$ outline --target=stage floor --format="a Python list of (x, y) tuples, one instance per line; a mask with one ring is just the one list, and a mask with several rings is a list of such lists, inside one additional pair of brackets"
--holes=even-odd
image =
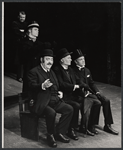
[[(111, 103), (111, 107), (114, 121), (114, 124), (111, 126), (118, 131), (119, 131), (119, 135), (114, 135), (107, 133), (103, 131), (104, 121), (103, 113), (101, 108), (100, 117), (99, 126), (97, 126), (97, 130), (99, 131), (99, 134), (94, 136), (95, 137), (89, 136), (88, 135), (85, 139), (82, 134), (77, 132), (79, 139), (77, 142), (71, 139), (70, 143), (65, 143), (57, 142), (57, 148), (121, 148), (121, 133), (122, 135), (121, 126), (121, 88), (116, 86), (100, 83), (96, 82), (97, 86), (100, 90), (106, 97), (110, 99)], [(47, 144), (46, 137), (46, 126), (45, 121), (44, 119), (40, 119), (39, 123), (40, 129), (39, 128), (40, 134), (40, 138), (38, 142), (37, 142), (24, 138), (21, 137), (20, 125), (19, 114), (19, 109), (18, 105), (14, 105), (14, 106), (8, 109), (3, 110), (3, 123), (4, 121), (3, 128), (3, 147), (6, 148), (50, 148)], [(15, 80), (15, 76), (14, 75), (4, 76), (4, 97), (7, 97), (17, 95), (17, 94), (22, 92), (22, 83), (19, 82)], [(57, 121), (59, 117), (59, 115), (58, 114), (57, 117)]]

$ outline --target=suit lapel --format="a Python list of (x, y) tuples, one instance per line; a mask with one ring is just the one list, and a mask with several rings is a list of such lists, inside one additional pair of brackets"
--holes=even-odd
[(73, 84), (75, 83), (75, 79), (74, 79), (72, 70), (69, 68), (69, 73), (71, 80)]
[(51, 74), (55, 81), (57, 85), (58, 88), (59, 86), (59, 85), (56, 77), (53, 71), (51, 69), (50, 73), (51, 71)]
[(47, 77), (46, 73), (40, 65), (38, 66), (38, 70), (42, 76), (43, 76), (46, 81)]
[(76, 65), (75, 69), (76, 73), (77, 71), (80, 78), (81, 79), (85, 81), (87, 84), (87, 76), (86, 69), (84, 69), (84, 73), (83, 74), (81, 69), (81, 72)]
[(84, 72), (86, 84), (87, 84), (87, 73), (86, 68), (84, 68)]
[(70, 81), (73, 81), (69, 78), (71, 78), (70, 73), (68, 78), (68, 75), (65, 69), (61, 66), (60, 66), (63, 73), (63, 76), (68, 79), (68, 81), (72, 82)]

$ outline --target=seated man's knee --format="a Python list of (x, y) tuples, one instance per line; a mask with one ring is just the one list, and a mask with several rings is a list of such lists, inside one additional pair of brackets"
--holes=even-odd
[(106, 104), (110, 105), (110, 100), (106, 98), (105, 99), (104, 104)]
[(80, 104), (79, 103), (75, 103), (74, 106), (75, 109), (80, 109)]
[(97, 99), (93, 101), (95, 102), (92, 104), (100, 106), (102, 105), (100, 101)]
[(67, 110), (69, 113), (73, 113), (74, 110), (72, 106), (68, 104), (67, 106)]
[(55, 118), (56, 116), (56, 112), (55, 111), (51, 111), (45, 115), (49, 118), (50, 117), (51, 118)]

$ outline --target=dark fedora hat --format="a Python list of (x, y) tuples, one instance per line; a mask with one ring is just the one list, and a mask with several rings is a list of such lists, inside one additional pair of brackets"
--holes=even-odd
[(49, 49), (43, 49), (45, 50), (41, 51), (40, 57), (49, 56), (54, 57), (53, 50)]
[(57, 54), (59, 60), (60, 59), (61, 59), (67, 56), (72, 54), (74, 52), (70, 52), (65, 48), (60, 49), (58, 52), (58, 56)]
[(35, 21), (33, 21), (29, 24), (28, 25), (26, 31), (31, 28), (35, 27), (38, 28), (40, 27), (38, 23)]
[(76, 49), (73, 53), (73, 60), (75, 60), (79, 58), (79, 57), (86, 56), (82, 53), (81, 49)]

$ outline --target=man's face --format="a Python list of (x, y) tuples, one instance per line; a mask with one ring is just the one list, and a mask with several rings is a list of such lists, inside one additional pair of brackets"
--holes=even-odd
[(63, 65), (67, 65), (67, 66), (71, 65), (71, 60), (72, 62), (71, 55), (69, 55), (61, 59)]
[(50, 70), (53, 64), (53, 57), (49, 56), (44, 56), (42, 64), (43, 64), (43, 66), (46, 70)]
[(85, 60), (84, 56), (82, 56), (77, 59), (75, 60), (77, 61), (75, 61), (78, 66), (85, 67)]
[(19, 18), (20, 22), (24, 22), (26, 18), (26, 15), (24, 15), (20, 13), (19, 16)]
[(31, 31), (30, 34), (34, 37), (38, 37), (39, 33), (39, 29), (37, 27), (33, 27), (32, 29), (31, 27)]

